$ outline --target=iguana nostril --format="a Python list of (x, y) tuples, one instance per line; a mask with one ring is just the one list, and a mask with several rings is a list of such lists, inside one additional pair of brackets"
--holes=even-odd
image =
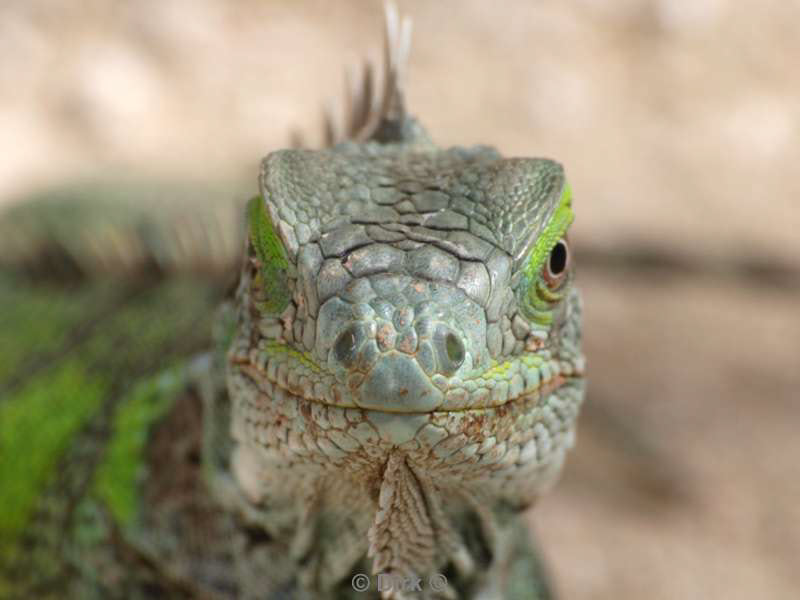
[(447, 355), (452, 364), (458, 368), (464, 360), (465, 354), (464, 348), (462, 342), (452, 333), (448, 333), (445, 338), (445, 346)]
[(458, 370), (464, 361), (466, 352), (463, 341), (457, 334), (445, 327), (441, 327), (437, 333), (435, 341), (439, 358), (440, 371), (446, 374), (451, 374)]
[(356, 357), (356, 336), (353, 328), (349, 328), (339, 335), (334, 345), (334, 354), (337, 361), (348, 367), (352, 365)]

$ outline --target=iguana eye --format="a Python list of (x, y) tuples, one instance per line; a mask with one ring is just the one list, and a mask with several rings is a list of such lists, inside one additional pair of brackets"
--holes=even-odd
[(542, 270), (542, 274), (548, 286), (552, 289), (558, 288), (567, 275), (570, 260), (570, 256), (568, 244), (565, 238), (561, 238), (552, 249)]

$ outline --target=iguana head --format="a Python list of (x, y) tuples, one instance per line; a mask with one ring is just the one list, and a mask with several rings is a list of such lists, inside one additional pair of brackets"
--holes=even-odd
[(238, 340), (233, 350), (233, 385), (260, 390), (261, 397), (241, 404), (239, 435), (257, 441), (260, 429), (274, 427), (266, 413), (287, 402), (298, 406), (288, 411), (299, 416), (285, 431), (287, 449), (292, 430), (305, 446), (298, 455), (319, 453), (346, 463), (349, 455), (362, 451), (374, 457), (404, 448), (410, 460), (431, 471), (458, 461), (475, 478), (502, 471), (520, 478), (504, 492), (520, 498), (532, 496), (551, 481), (568, 447), (583, 390), (579, 300), (574, 289), (567, 231), (573, 217), (570, 192), (561, 165), (546, 159), (503, 159), (495, 150), (485, 147), (439, 150), (424, 144), (346, 144), (324, 151), (287, 150), (274, 153), (262, 162), (261, 194), (250, 203), (248, 261), (239, 291), (243, 306)]
[(508, 507), (524, 507), (554, 481), (573, 438), (575, 421), (583, 395), (583, 360), (580, 348), (580, 305), (574, 283), (566, 232), (573, 219), (570, 191), (560, 165), (546, 159), (505, 159), (489, 147), (438, 149), (404, 108), (399, 79), (410, 28), (388, 10), (387, 80), (382, 102), (372, 103), (369, 70), (351, 112), (351, 140), (322, 151), (282, 150), (263, 160), (259, 195), (250, 202), (247, 256), (238, 290), (239, 325), (229, 352), (228, 389), (231, 400), (232, 468), (242, 493), (269, 513), (260, 520), (275, 537), (294, 530), (294, 540), (314, 540), (298, 567), (322, 589), (336, 587), (368, 550), (374, 573), (423, 574), (454, 565), (465, 581), (475, 574), (475, 560), (503, 552), (493, 532)]

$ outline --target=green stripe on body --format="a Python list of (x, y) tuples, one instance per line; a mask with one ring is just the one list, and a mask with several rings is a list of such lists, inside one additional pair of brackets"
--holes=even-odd
[(151, 428), (169, 409), (186, 382), (185, 368), (175, 367), (141, 382), (126, 396), (114, 419), (112, 434), (104, 459), (96, 472), (93, 488), (98, 498), (105, 502), (114, 518), (124, 527), (131, 524), (140, 506), (138, 484), (144, 473), (144, 449)]
[(96, 411), (110, 386), (110, 381), (96, 374), (92, 375), (75, 359), (34, 381), (13, 398), (0, 404), (0, 514), (0, 564), (11, 551), (11, 546), (22, 532), (33, 510), (37, 494), (50, 477), (57, 462), (75, 434)]
[[(63, 288), (34, 286), (0, 275), (0, 313), (17, 315), (2, 343), (14, 353), (3, 365), (0, 389), (10, 390), (0, 400), (0, 597), (4, 597), (3, 565), (25, 569), (29, 559), (18, 547), (21, 534), (38, 536), (42, 527), (49, 537), (67, 535), (56, 529), (75, 490), (63, 489), (82, 477), (64, 476), (65, 470), (89, 476), (100, 463), (91, 489), (107, 502), (113, 514), (125, 521), (134, 513), (141, 452), (149, 425), (163, 414), (183, 379), (177, 366), (164, 377), (157, 375), (168, 365), (181, 364), (181, 358), (208, 346), (217, 288), (204, 281), (183, 281), (131, 287), (123, 282), (116, 282), (117, 291), (110, 295), (106, 285), (71, 291)], [(92, 323), (92, 330), (76, 342), (68, 334), (81, 321)], [(112, 436), (108, 442), (95, 434), (96, 425), (111, 417)], [(56, 505), (55, 521), (30, 520), (44, 505), (50, 507)], [(19, 374), (20, 368), (28, 375), (16, 386), (5, 385)], [(118, 303), (99, 317), (114, 297)], [(60, 559), (54, 554), (46, 563)], [(28, 365), (38, 367), (29, 373)]]

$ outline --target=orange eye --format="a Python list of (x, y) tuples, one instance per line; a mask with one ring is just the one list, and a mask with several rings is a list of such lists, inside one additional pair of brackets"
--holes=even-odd
[(567, 276), (570, 260), (569, 248), (566, 239), (562, 237), (553, 248), (547, 260), (542, 269), (542, 274), (548, 286), (552, 289), (558, 288)]

